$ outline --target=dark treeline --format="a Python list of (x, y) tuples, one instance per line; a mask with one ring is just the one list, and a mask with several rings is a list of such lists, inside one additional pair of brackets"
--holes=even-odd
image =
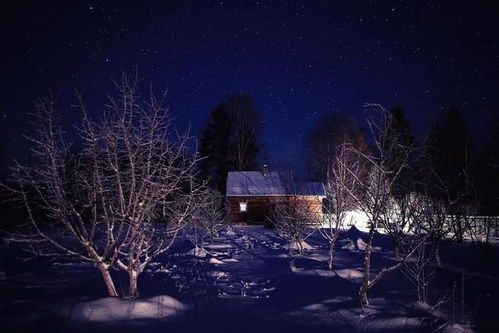
[(317, 127), (312, 130), (305, 139), (304, 148), (305, 165), (309, 179), (317, 181), (324, 181), (329, 178), (330, 167), (333, 163), (340, 145), (344, 143), (349, 143), (363, 150), (367, 150), (367, 143), (363, 132), (352, 117), (348, 115), (339, 113), (332, 113), (325, 115), (318, 120)]
[[(382, 151), (387, 155), (389, 168), (393, 170), (399, 170), (404, 154), (400, 147), (411, 147), (411, 152), (407, 166), (401, 169), (402, 174), (397, 179), (392, 195), (397, 198), (411, 192), (425, 192), (445, 202), (451, 214), (468, 214), (495, 215), (499, 214), (499, 174), (498, 149), (499, 136), (498, 113), (491, 112), (488, 128), (485, 133), (486, 140), (480, 140), (471, 133), (457, 106), (451, 106), (440, 113), (432, 122), (426, 134), (417, 138), (412, 132), (411, 126), (400, 105), (389, 110), (391, 124), (386, 124), (389, 132)], [(339, 146), (345, 142), (361, 150), (369, 149), (368, 138), (352, 117), (341, 113), (330, 113), (320, 118), (316, 127), (311, 130), (304, 142), (304, 153), (307, 175), (310, 179), (324, 181), (328, 178), (329, 167), (337, 155)], [(387, 141), (397, 141), (396, 145)]]
[[(459, 109), (455, 105), (441, 111), (432, 121), (425, 135), (418, 137), (414, 134), (402, 107), (397, 106), (390, 109), (390, 121), (388, 137), (398, 143), (384, 142), (384, 152), (388, 157), (388, 163), (391, 170), (402, 170), (402, 174), (398, 177), (392, 195), (399, 198), (413, 191), (429, 193), (434, 197), (445, 201), (451, 213), (468, 214), (493, 215), (499, 214), (499, 160), (499, 147), (494, 143), (499, 142), (499, 124), (497, 112), (490, 112), (487, 128), (483, 133), (471, 133)], [(249, 94), (230, 94), (212, 109), (200, 136), (200, 154), (203, 158), (199, 165), (201, 178), (209, 181), (212, 188), (224, 193), (227, 171), (242, 171), (259, 169), (257, 162), (262, 149), (259, 138), (260, 128), (260, 116), (255, 110), (252, 98)], [(341, 144), (347, 143), (362, 151), (370, 151), (369, 138), (351, 115), (341, 113), (329, 113), (321, 117), (314, 128), (309, 132), (304, 141), (302, 153), (307, 179), (319, 181), (324, 181), (329, 178), (330, 167), (334, 160)], [(400, 147), (412, 147), (408, 165), (404, 168), (400, 168), (404, 154)], [(481, 141), (479, 134), (487, 139)]]
[[(401, 107), (397, 106), (390, 109), (391, 118), (390, 133), (388, 137), (399, 142), (405, 147), (413, 147), (409, 164), (402, 172), (392, 193), (394, 197), (400, 197), (413, 191), (430, 193), (435, 197), (446, 202), (451, 212), (464, 214), (499, 215), (499, 144), (499, 110), (490, 110), (483, 133), (471, 133), (458, 107), (452, 106), (440, 112), (433, 120), (424, 136), (418, 138), (413, 134), (410, 123)], [(211, 187), (225, 195), (227, 171), (236, 171), (259, 170), (258, 161), (262, 151), (260, 136), (260, 115), (255, 109), (252, 97), (244, 92), (226, 96), (219, 104), (213, 107), (200, 134), (199, 154), (202, 158), (198, 166), (200, 178), (208, 181)], [(340, 145), (348, 143), (362, 151), (369, 151), (369, 138), (353, 117), (344, 113), (328, 113), (321, 117), (314, 128), (309, 132), (304, 141), (302, 159), (305, 165), (306, 175), (310, 180), (323, 181), (329, 178), (330, 166), (334, 161)], [(1, 210), (5, 220), (1, 225), (18, 224), (26, 218), (22, 211), (17, 209), (15, 203), (9, 201), (3, 192)], [(390, 169), (398, 171), (403, 153), (397, 150), (397, 146), (387, 142)], [(1, 174), (2, 180), (8, 180), (8, 174)]]

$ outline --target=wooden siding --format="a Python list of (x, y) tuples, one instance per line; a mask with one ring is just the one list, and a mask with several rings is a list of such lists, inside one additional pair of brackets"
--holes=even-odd
[[(310, 211), (310, 212), (318, 215), (322, 214), (322, 197), (302, 196), (295, 197), (277, 196), (254, 196), (242, 197), (228, 197), (229, 204), (235, 220), (236, 222), (257, 223), (264, 223), (268, 218), (272, 216), (273, 210), (276, 205), (283, 204), (289, 204), (292, 202), (298, 202), (298, 204), (306, 206)], [(247, 212), (240, 212), (239, 202), (247, 202)]]

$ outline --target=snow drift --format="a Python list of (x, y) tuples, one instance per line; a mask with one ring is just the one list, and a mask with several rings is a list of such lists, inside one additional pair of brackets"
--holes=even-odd
[(76, 304), (71, 311), (70, 316), (72, 320), (79, 321), (106, 322), (143, 319), (159, 319), (174, 316), (187, 309), (182, 303), (171, 297), (165, 295), (161, 295), (145, 299), (125, 300), (113, 297), (109, 297)]

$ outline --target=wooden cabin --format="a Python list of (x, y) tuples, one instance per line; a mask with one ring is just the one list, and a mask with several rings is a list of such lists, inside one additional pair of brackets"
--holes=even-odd
[(229, 202), (231, 211), (236, 222), (259, 223), (263, 223), (271, 217), (274, 209), (278, 205), (288, 205), (292, 203), (303, 205), (312, 214), (322, 214), (322, 203), (325, 197), (325, 191), (323, 183), (319, 182), (294, 182), (286, 173), (280, 172), (269, 172), (265, 165), (262, 171), (234, 171), (228, 173), (226, 191), (226, 195)]

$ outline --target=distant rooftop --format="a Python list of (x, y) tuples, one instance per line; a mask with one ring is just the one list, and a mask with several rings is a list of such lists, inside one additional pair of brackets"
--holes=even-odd
[(232, 171), (228, 173), (226, 192), (226, 196), (284, 196), (289, 195), (312, 196), (320, 196), (325, 197), (325, 190), (322, 182), (294, 182), (286, 173), (273, 171), (269, 172), (265, 175), (260, 171)]

